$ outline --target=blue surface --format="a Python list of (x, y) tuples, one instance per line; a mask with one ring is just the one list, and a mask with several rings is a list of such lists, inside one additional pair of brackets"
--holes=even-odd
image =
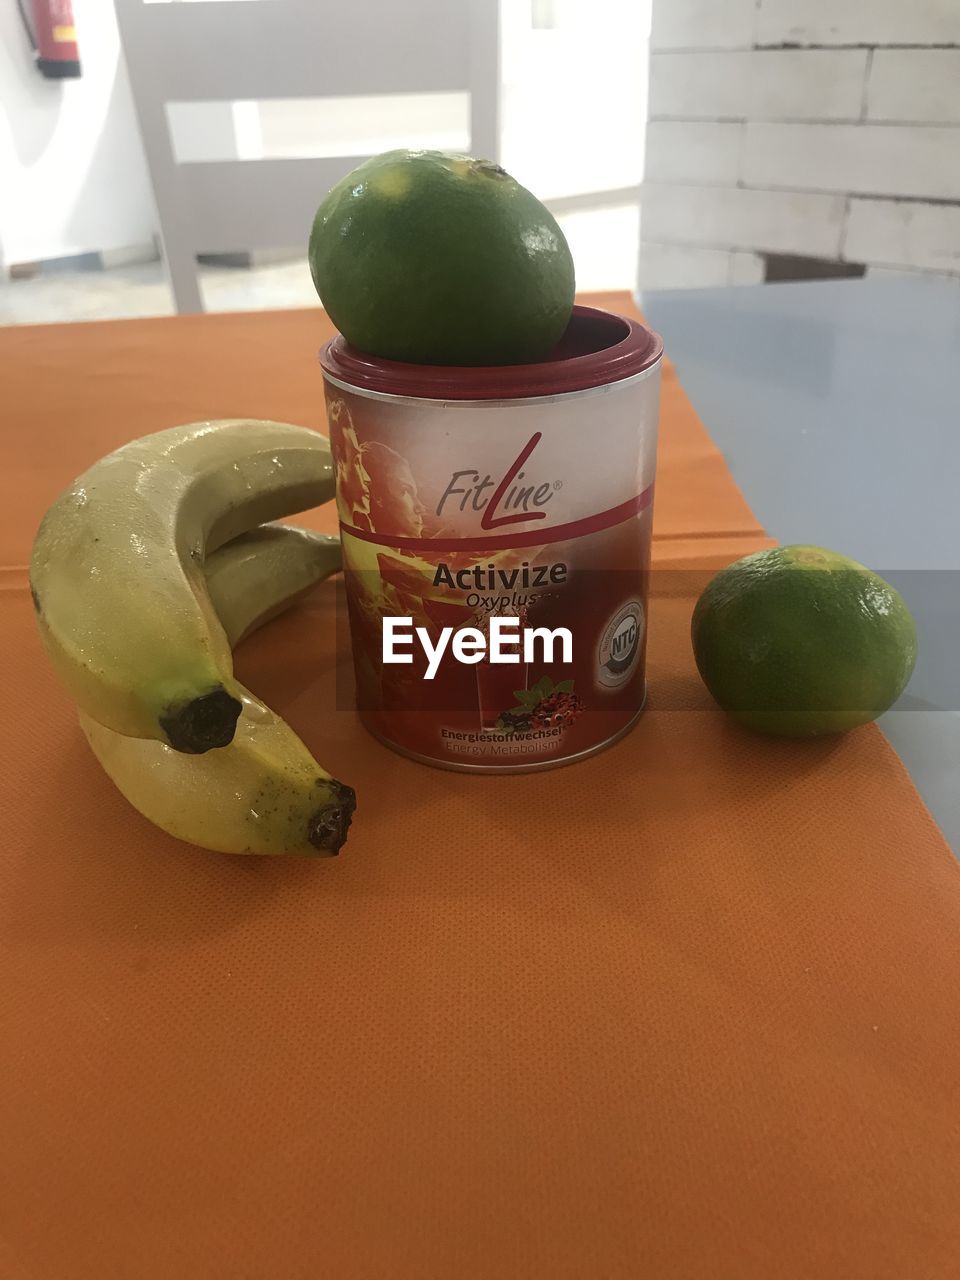
[(818, 543), (862, 561), (897, 585), (913, 610), (920, 635), (920, 660), (906, 696), (880, 721), (955, 851), (960, 850), (960, 345), (960, 288), (941, 281), (837, 281), (641, 294), (640, 302), (650, 323), (661, 335), (689, 396), (759, 520), (779, 541)]

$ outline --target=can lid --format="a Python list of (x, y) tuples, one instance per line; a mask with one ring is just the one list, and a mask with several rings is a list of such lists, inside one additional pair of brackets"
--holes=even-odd
[(663, 347), (661, 337), (635, 320), (596, 308), (576, 304), (565, 335), (545, 360), (532, 364), (488, 366), (433, 366), (382, 359), (353, 349), (340, 334), (325, 344), (319, 356), (321, 366), (333, 379), (375, 393), (445, 401), (456, 400), (516, 399), (561, 394), (621, 381), (644, 371), (659, 361)]

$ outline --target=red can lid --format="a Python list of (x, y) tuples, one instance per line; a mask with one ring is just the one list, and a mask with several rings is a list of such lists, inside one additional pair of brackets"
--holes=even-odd
[(662, 356), (662, 338), (633, 319), (595, 308), (576, 305), (564, 336), (545, 360), (531, 364), (469, 367), (423, 365), (378, 358), (356, 350), (339, 335), (325, 344), (320, 353), (320, 363), (325, 372), (340, 382), (375, 393), (444, 401), (461, 400), (514, 399), (562, 394), (617, 382), (648, 370)]

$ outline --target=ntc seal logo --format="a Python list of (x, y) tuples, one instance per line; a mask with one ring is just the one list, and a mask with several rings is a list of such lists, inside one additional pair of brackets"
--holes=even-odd
[(603, 631), (598, 648), (597, 661), (597, 678), (601, 685), (612, 688), (622, 685), (630, 678), (637, 664), (644, 627), (644, 614), (640, 601), (630, 601), (616, 612)]

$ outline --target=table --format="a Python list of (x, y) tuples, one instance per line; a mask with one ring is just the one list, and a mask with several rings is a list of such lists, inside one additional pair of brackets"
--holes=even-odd
[(960, 850), (960, 574), (960, 506), (956, 491), (960, 454), (957, 408), (960, 403), (960, 287), (942, 281), (837, 281), (643, 294), (642, 302), (652, 325), (661, 332), (686, 388), (761, 524), (781, 542), (815, 542), (838, 550), (869, 565), (898, 587), (916, 616), (920, 642), (919, 663), (906, 695), (880, 722), (956, 852)]
[[(113, 789), (85, 748), (71, 704), (40, 653), (24, 567), (41, 510), (94, 457), (141, 433), (195, 418), (249, 416), (323, 425), (317, 350), (331, 328), (319, 310), (0, 329), (0, 403), (9, 422), (0, 508), (0, 706), (0, 786), (0, 1275), (5, 1280), (471, 1280), (953, 1280), (960, 1251), (960, 1091), (960, 870), (890, 744), (874, 725), (823, 743), (772, 742), (737, 728), (710, 701), (692, 663), (688, 625), (698, 580), (768, 541), (669, 366), (664, 369), (649, 638), (650, 703), (636, 729), (610, 750), (569, 768), (518, 777), (475, 777), (428, 769), (391, 753), (360, 730), (349, 697), (351, 664), (334, 582), (239, 647), (237, 672), (358, 795), (358, 814), (337, 860), (224, 858), (176, 842), (151, 827)], [(305, 517), (316, 529), (334, 527), (329, 506)], [(591, 300), (628, 311), (628, 296)]]

